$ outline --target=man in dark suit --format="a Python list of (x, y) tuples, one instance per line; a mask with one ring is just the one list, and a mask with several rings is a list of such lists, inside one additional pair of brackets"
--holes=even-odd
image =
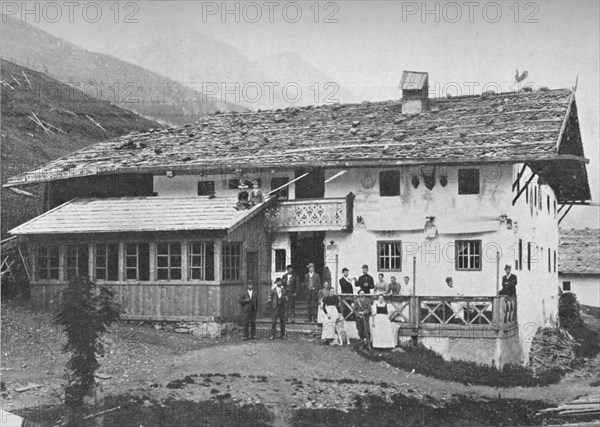
[(368, 344), (370, 339), (370, 330), (369, 321), (372, 310), (371, 305), (371, 300), (367, 299), (364, 291), (360, 290), (358, 296), (355, 300), (353, 307), (355, 317), (356, 327), (360, 338), (363, 343), (363, 348), (369, 345)]
[(244, 317), (244, 341), (248, 340), (251, 336), (252, 339), (257, 339), (256, 334), (256, 317), (258, 309), (258, 292), (254, 289), (252, 283), (247, 283), (247, 289), (241, 296), (239, 302), (242, 308), (242, 312)]
[(370, 294), (371, 290), (375, 288), (374, 280), (373, 277), (368, 274), (368, 266), (363, 264), (362, 268), (363, 274), (357, 279), (356, 286), (366, 294)]
[(271, 335), (269, 339), (271, 340), (275, 339), (277, 319), (280, 321), (280, 333), (281, 339), (285, 339), (285, 319), (287, 299), (286, 291), (283, 287), (283, 283), (281, 278), (277, 278), (275, 288), (271, 290), (268, 303), (271, 304), (272, 312)]
[(315, 272), (315, 268), (313, 263), (309, 263), (307, 267), (309, 271), (304, 277), (303, 288), (306, 290), (308, 318), (307, 321), (310, 322), (316, 321), (317, 317), (318, 293), (322, 286), (321, 283), (320, 276)]
[(298, 276), (294, 273), (292, 265), (288, 265), (286, 268), (288, 272), (282, 276), (283, 286), (286, 292), (288, 299), (287, 311), (286, 318), (286, 323), (289, 319), (293, 323), (295, 323), (295, 301), (299, 287), (299, 280)]
[(502, 278), (502, 288), (499, 293), (499, 295), (515, 296), (516, 294), (517, 276), (511, 273), (511, 266), (506, 264), (505, 269), (505, 274)]

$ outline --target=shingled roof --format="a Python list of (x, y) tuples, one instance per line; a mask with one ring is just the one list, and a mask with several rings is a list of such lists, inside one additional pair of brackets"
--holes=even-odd
[(565, 150), (560, 142), (569, 118), (576, 113), (574, 95), (570, 90), (549, 90), (430, 100), (428, 110), (416, 115), (401, 115), (402, 101), (353, 104), (338, 104), (245, 113), (218, 113), (204, 117), (194, 124), (131, 134), (94, 145), (53, 161), (36, 170), (11, 178), (5, 186), (10, 186), (90, 175), (118, 173), (163, 173), (167, 170), (180, 171), (221, 172), (239, 169), (289, 168), (291, 164), (297, 167), (349, 167), (441, 163), (464, 163), (544, 161), (570, 159), (578, 169), (584, 159), (579, 135), (579, 147)]
[(574, 229), (566, 230), (560, 229), (559, 256), (559, 272), (564, 274), (600, 275), (600, 229)]

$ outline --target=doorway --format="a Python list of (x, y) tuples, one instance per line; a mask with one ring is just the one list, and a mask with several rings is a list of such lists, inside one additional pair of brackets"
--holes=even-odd
[(257, 285), (259, 281), (258, 262), (258, 251), (246, 251), (246, 283), (252, 283)]
[(315, 272), (319, 274), (323, 283), (324, 279), (323, 275), (325, 266), (325, 243), (324, 245), (325, 232), (295, 232), (290, 234), (291, 246), (291, 263), (301, 282), (303, 281), (304, 277), (308, 272), (307, 264), (312, 262), (315, 266)]
[(310, 169), (300, 169), (295, 171), (295, 177), (297, 178), (308, 172), (309, 174), (295, 183), (295, 199), (303, 199), (324, 198), (325, 192), (325, 172), (323, 168), (314, 168)]

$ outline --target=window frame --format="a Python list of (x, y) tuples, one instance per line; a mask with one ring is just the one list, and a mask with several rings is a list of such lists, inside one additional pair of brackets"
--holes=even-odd
[[(376, 247), (377, 271), (386, 272), (402, 272), (402, 240), (378, 240)], [(381, 255), (381, 250), (385, 248), (385, 246), (389, 246), (390, 250), (388, 254)], [(397, 245), (398, 255), (392, 255), (392, 245)], [(389, 264), (390, 268), (386, 268), (382, 262), (383, 259), (388, 259)], [(392, 268), (392, 263), (395, 258), (397, 258), (397, 268)]]
[[(187, 275), (186, 280), (189, 282), (216, 282), (215, 271), (216, 263), (216, 245), (214, 241), (202, 240), (195, 240), (187, 242)], [(207, 268), (208, 264), (207, 257), (208, 252), (207, 249), (208, 245), (212, 245), (212, 279), (207, 279)], [(201, 279), (193, 278), (193, 270), (201, 270)], [(195, 266), (192, 260), (195, 257), (201, 257), (201, 266)], [(193, 252), (193, 245), (201, 245), (202, 249), (201, 253), (197, 253)]]
[[(272, 191), (284, 185), (289, 183), (291, 179), (287, 176), (283, 177), (272, 177), (270, 181), (270, 191)], [(279, 199), (282, 200), (288, 200), (289, 198), (289, 192), (290, 186), (288, 185), (288, 186), (278, 191)], [(272, 182), (276, 180), (281, 180), (281, 181), (285, 180), (285, 182), (283, 182), (279, 185), (274, 185)]]
[[(389, 169), (385, 170), (381, 170), (378, 175), (379, 189), (379, 197), (398, 197), (401, 195), (400, 182), (401, 177), (400, 175), (400, 171), (396, 169)], [(387, 185), (385, 189), (389, 190), (389, 186), (393, 185), (392, 191), (387, 191), (385, 192), (390, 194), (384, 194), (384, 186), (383, 188), (384, 180)], [(390, 176), (384, 179), (383, 177), (386, 175)]]
[[(124, 241), (123, 244), (122, 268), (123, 268), (122, 276), (124, 282), (139, 282), (143, 281), (146, 282), (152, 280), (151, 255), (151, 242), (131, 241)], [(148, 279), (141, 279), (140, 254), (140, 245), (148, 245)], [(133, 257), (132, 256), (136, 257), (136, 267), (128, 267), (127, 262), (128, 257)], [(136, 245), (136, 255), (128, 255), (128, 245)], [(135, 268), (136, 272), (136, 279), (128, 278), (127, 271), (133, 269), (131, 268)]]
[[(286, 249), (276, 249), (278, 248), (274, 249), (274, 268), (275, 272), (285, 272), (288, 270), (286, 269), (287, 263), (287, 253)], [(283, 261), (281, 264), (281, 258), (281, 254), (283, 254)]]
[[(73, 269), (69, 264), (71, 259), (75, 259), (74, 270), (75, 274), (72, 278), (84, 276), (90, 277), (89, 264), (89, 245), (86, 243), (73, 243), (63, 243), (63, 254), (64, 258), (63, 267), (63, 281), (68, 282), (71, 277), (69, 274)], [(70, 248), (75, 248), (75, 256), (70, 256), (69, 252)], [(83, 253), (84, 259), (84, 264), (81, 263), (80, 258)], [(85, 272), (80, 271), (81, 266), (84, 268)], [(59, 251), (59, 265), (60, 263), (60, 249)]]
[[(477, 195), (481, 194), (481, 174), (479, 169), (475, 168), (459, 168), (457, 176), (457, 187), (458, 195)], [(466, 192), (473, 184), (468, 184), (466, 183), (477, 182), (477, 192)], [(465, 173), (476, 174), (477, 176), (477, 180), (473, 179), (468, 179), (462, 174), (467, 174)], [(466, 184), (469, 188), (463, 188)], [(461, 186), (461, 182), (463, 183)]]
[[(97, 281), (103, 283), (111, 283), (120, 282), (121, 273), (120, 269), (121, 261), (120, 246), (119, 242), (103, 242), (94, 244), (93, 271), (93, 278)], [(114, 245), (116, 248), (116, 253), (117, 257), (116, 260), (117, 278), (114, 280), (109, 279), (109, 251), (108, 249), (109, 245)], [(107, 260), (104, 267), (98, 267), (98, 257), (99, 259), (98, 250), (99, 247), (103, 247), (107, 250), (103, 257)], [(98, 278), (98, 269), (102, 269), (105, 270), (105, 278)]]
[[(482, 266), (483, 260), (482, 249), (483, 247), (481, 239), (460, 239), (455, 241), (455, 271), (482, 271)], [(464, 244), (478, 244), (478, 253), (476, 254), (467, 253), (466, 256), (468, 261), (469, 267), (459, 267), (461, 256), (459, 255), (460, 251), (460, 245)], [(477, 256), (479, 260), (478, 267), (472, 267), (471, 264), (470, 257), (475, 257), (472, 259), (475, 260)], [(474, 260), (472, 264), (475, 264)]]
[[(561, 287), (564, 293), (565, 292), (572, 292), (571, 289), (571, 281), (562, 281), (562, 285)], [(565, 289), (566, 285), (568, 288), (569, 289)]]
[[(222, 242), (221, 251), (221, 278), (223, 282), (238, 282), (243, 281), (243, 257), (244, 251), (243, 246), (243, 242), (232, 241), (230, 242)], [(231, 247), (239, 248), (239, 253), (237, 250), (232, 254), (226, 250)], [(227, 265), (230, 261), (234, 264), (236, 264), (236, 260), (238, 265)], [(235, 272), (234, 277), (230, 275), (231, 272)]]
[[(155, 250), (154, 259), (155, 263), (154, 267), (155, 281), (183, 281), (183, 246), (181, 241), (157, 241), (155, 244)], [(159, 253), (159, 245), (167, 245), (167, 254), (163, 254)], [(167, 266), (159, 266), (159, 258), (166, 258), (167, 262)], [(159, 278), (159, 271), (162, 271), (166, 270), (167, 274), (167, 278)], [(172, 266), (173, 258), (179, 258), (179, 265)], [(179, 253), (172, 254), (172, 247), (179, 247)], [(172, 273), (178, 270), (179, 272), (179, 277), (172, 277)]]
[[(216, 189), (214, 180), (205, 180), (203, 181), (198, 181), (197, 184), (197, 196), (210, 196), (211, 194), (215, 194)], [(201, 194), (201, 189), (204, 189), (204, 185), (205, 187), (207, 184), (209, 191), (212, 186), (212, 192), (210, 191), (209, 192), (205, 194)]]
[[(61, 281), (61, 250), (60, 245), (56, 244), (47, 244), (41, 243), (37, 245), (35, 266), (36, 272), (35, 276), (38, 281), (50, 282), (55, 281)], [(43, 269), (49, 273), (52, 271), (56, 271), (56, 278), (52, 278), (51, 274), (46, 274), (43, 278), (40, 274)], [(56, 248), (56, 256), (54, 257), (50, 256), (49, 253), (50, 248)], [(55, 268), (50, 266), (52, 258), (56, 258), (57, 263)], [(40, 261), (42, 258), (46, 260), (45, 265), (42, 269)], [(43, 258), (41, 255), (42, 249), (44, 249), (45, 255)]]

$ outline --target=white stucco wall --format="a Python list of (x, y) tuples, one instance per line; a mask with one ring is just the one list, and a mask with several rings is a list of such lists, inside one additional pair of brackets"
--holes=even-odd
[(562, 289), (564, 281), (571, 281), (571, 292), (575, 294), (580, 304), (598, 308), (600, 308), (600, 275), (584, 275), (562, 274), (559, 275), (559, 282), (558, 286)]
[[(228, 189), (228, 180), (240, 178), (234, 174), (189, 175), (176, 175), (170, 178), (164, 175), (154, 176), (154, 192), (156, 192), (158, 197), (190, 197), (197, 196), (198, 181), (215, 181), (215, 193), (217, 197), (236, 197), (239, 191), (238, 189)], [(264, 171), (259, 173), (245, 174), (244, 179), (253, 179), (260, 178), (262, 182), (261, 190), (265, 193), (271, 191), (271, 179), (277, 177), (287, 177), (292, 181), (294, 178), (294, 170), (290, 171)], [(290, 184), (290, 198), (294, 198), (294, 184)]]
[[(402, 241), (402, 271), (384, 272), (386, 282), (393, 274), (401, 284), (405, 275), (411, 277), (410, 288), (416, 276), (417, 293), (421, 295), (454, 295), (458, 294), (491, 296), (497, 293), (497, 274), (496, 251), (500, 256), (500, 275), (506, 263), (511, 265), (518, 278), (517, 294), (518, 300), (519, 340), (526, 360), (533, 336), (537, 328), (550, 325), (558, 316), (558, 275), (554, 267), (554, 254), (558, 246), (558, 217), (555, 213), (555, 195), (548, 185), (539, 185), (537, 176), (531, 182), (527, 193), (522, 193), (514, 207), (512, 203), (518, 189), (513, 190), (512, 185), (522, 165), (496, 164), (481, 166), (461, 166), (461, 168), (475, 168), (480, 170), (480, 192), (476, 195), (458, 195), (458, 166), (435, 167), (435, 186), (430, 190), (426, 188), (422, 172), (431, 173), (433, 168), (407, 167), (376, 169), (351, 169), (325, 185), (325, 198), (342, 198), (351, 192), (355, 194), (354, 211), (354, 229), (353, 233), (326, 232), (325, 242), (335, 241), (332, 249), (326, 251), (326, 265), (331, 269), (332, 277), (336, 277), (335, 260), (337, 255), (337, 277), (341, 277), (341, 268), (348, 267), (352, 276), (359, 276), (362, 264), (369, 264), (372, 277), (377, 277), (377, 242), (389, 240)], [(228, 180), (236, 177), (232, 174), (203, 176), (196, 175), (158, 176), (154, 178), (154, 191), (160, 196), (196, 196), (199, 180), (214, 180), (216, 196), (235, 196), (239, 190), (228, 190)], [(482, 240), (482, 268), (478, 271), (456, 271), (454, 256), (455, 240)], [(383, 170), (398, 170), (400, 174), (400, 196), (381, 197), (379, 191), (379, 173)], [(286, 176), (293, 180), (294, 172), (268, 171), (244, 177), (251, 178), (261, 177), (263, 191), (269, 191), (271, 177)], [(427, 239), (423, 231), (427, 217), (434, 217), (439, 234), (436, 239)], [(273, 247), (287, 248), (288, 263), (290, 258), (289, 239), (286, 233), (276, 233)], [(519, 238), (523, 243), (523, 261), (516, 263)], [(532, 252), (530, 268), (527, 267), (527, 242), (531, 242)], [(453, 278), (455, 286), (452, 290), (445, 285), (447, 275)], [(499, 219), (504, 214), (512, 221), (512, 229)], [(327, 179), (343, 169), (328, 169), (325, 174)], [(527, 169), (521, 178), (521, 187), (527, 181), (531, 172)], [(419, 185), (415, 189), (412, 182), (413, 175), (418, 177)], [(447, 186), (441, 186), (440, 176), (447, 176)], [(282, 275), (275, 271), (273, 256), (272, 278)], [(294, 184), (290, 188), (290, 199), (294, 199)], [(416, 271), (413, 270), (413, 257), (416, 257)], [(548, 267), (548, 249), (550, 249), (550, 271)]]

